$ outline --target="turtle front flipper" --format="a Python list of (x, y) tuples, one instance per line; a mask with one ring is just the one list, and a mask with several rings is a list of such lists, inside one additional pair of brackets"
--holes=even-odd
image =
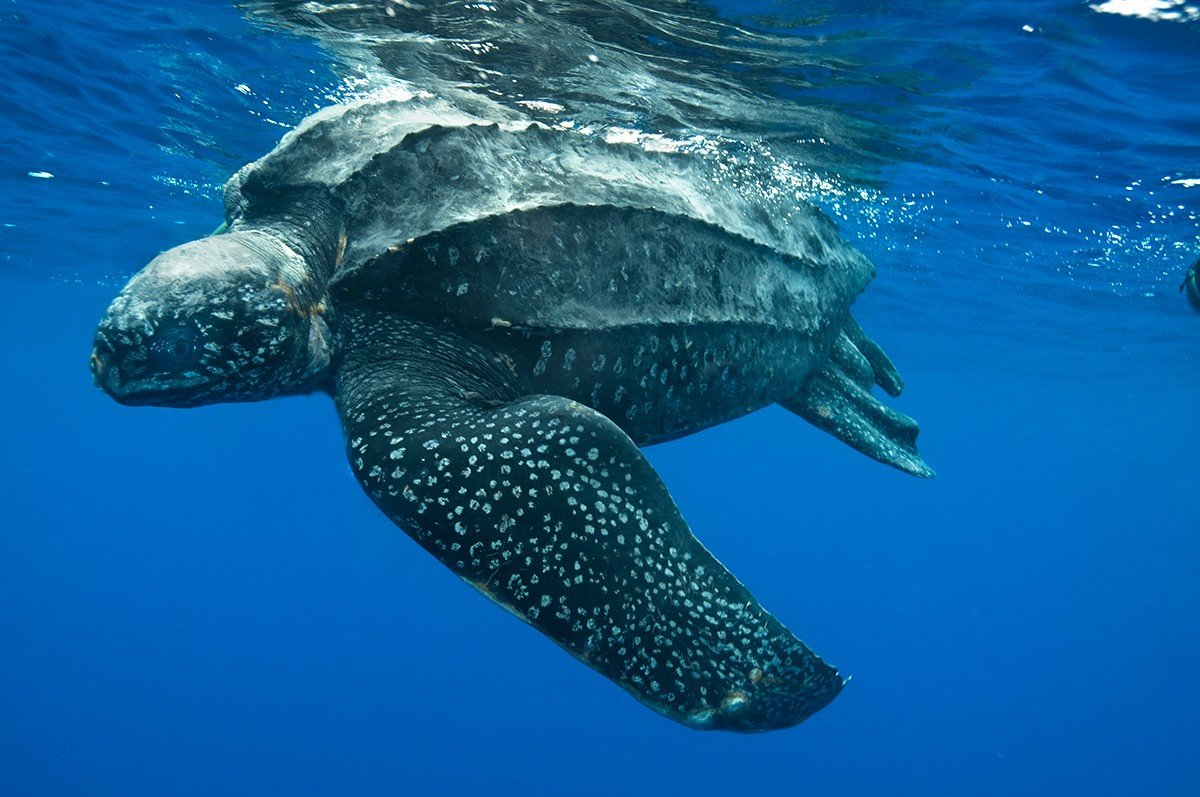
[(368, 495), (396, 523), (456, 574), (658, 712), (694, 728), (763, 731), (797, 724), (830, 702), (844, 686), (841, 677), (757, 603), (751, 593), (696, 540), (655, 471), (625, 434), (604, 416), (568, 398), (546, 395), (522, 395), (501, 361), (485, 350), (437, 329), (392, 317), (364, 315), (347, 321), (350, 345), (338, 371), (336, 395), (352, 467)]

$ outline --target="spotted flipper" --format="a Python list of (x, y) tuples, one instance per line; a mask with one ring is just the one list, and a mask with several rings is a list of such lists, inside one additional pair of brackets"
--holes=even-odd
[(921, 459), (916, 447), (919, 425), (912, 418), (886, 407), (870, 394), (871, 384), (878, 384), (892, 396), (898, 395), (904, 386), (898, 372), (879, 346), (867, 337), (853, 319), (849, 320), (834, 344), (825, 367), (809, 379), (801, 393), (781, 405), (874, 459), (916, 476), (933, 477), (934, 471)]
[(456, 574), (658, 712), (695, 728), (761, 731), (797, 724), (831, 701), (842, 689), (843, 679), (770, 614), (693, 536), (658, 476), (628, 437), (603, 415), (564, 397), (520, 394), (502, 364), (486, 351), (431, 327), (380, 316), (353, 322), (353, 342), (338, 372), (336, 394), (352, 467), (369, 496), (396, 523)]

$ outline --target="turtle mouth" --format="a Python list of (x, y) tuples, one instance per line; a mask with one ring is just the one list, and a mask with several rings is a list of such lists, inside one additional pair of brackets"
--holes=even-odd
[(202, 378), (175, 380), (167, 384), (157, 380), (136, 380), (121, 385), (115, 390), (106, 385), (102, 386), (109, 395), (120, 404), (127, 406), (143, 406), (190, 407), (203, 403), (203, 388), (209, 385), (208, 381)]
[(141, 406), (150, 405), (186, 407), (201, 403), (205, 388), (212, 386), (213, 380), (201, 375), (172, 376), (168, 378), (156, 377), (128, 378), (116, 362), (98, 348), (91, 354), (90, 363), (94, 383), (117, 402), (127, 406)]

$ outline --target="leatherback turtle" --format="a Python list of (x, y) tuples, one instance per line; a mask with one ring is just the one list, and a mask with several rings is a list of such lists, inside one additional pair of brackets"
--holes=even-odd
[(1179, 288), (1180, 292), (1185, 292), (1189, 301), (1195, 309), (1200, 310), (1200, 260), (1197, 260), (1188, 270)]
[(874, 269), (817, 210), (790, 199), (787, 212), (770, 212), (709, 159), (679, 154), (663, 143), (520, 122), (485, 123), (411, 98), (379, 98), (325, 109), (301, 123), (270, 153), (240, 170), (225, 186), (225, 229), (160, 254), (129, 281), (99, 324), (91, 362), (95, 381), (120, 403), (181, 407), (315, 391), (330, 392), (340, 413), (350, 465), (365, 491), (386, 515), (458, 576), (655, 710), (694, 728), (760, 731), (797, 724), (837, 696), (844, 680), (776, 619), (697, 541), (639, 446), (680, 437), (777, 402), (876, 459), (918, 475), (932, 474), (915, 451), (917, 425), (870, 396), (872, 383), (896, 396), (902, 383), (891, 363), (848, 314)]

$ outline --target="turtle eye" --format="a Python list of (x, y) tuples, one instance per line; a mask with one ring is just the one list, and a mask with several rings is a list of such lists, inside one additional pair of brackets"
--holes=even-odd
[(173, 326), (158, 331), (149, 347), (149, 365), (156, 370), (180, 370), (192, 365), (199, 350), (199, 335), (193, 328), (186, 326)]

